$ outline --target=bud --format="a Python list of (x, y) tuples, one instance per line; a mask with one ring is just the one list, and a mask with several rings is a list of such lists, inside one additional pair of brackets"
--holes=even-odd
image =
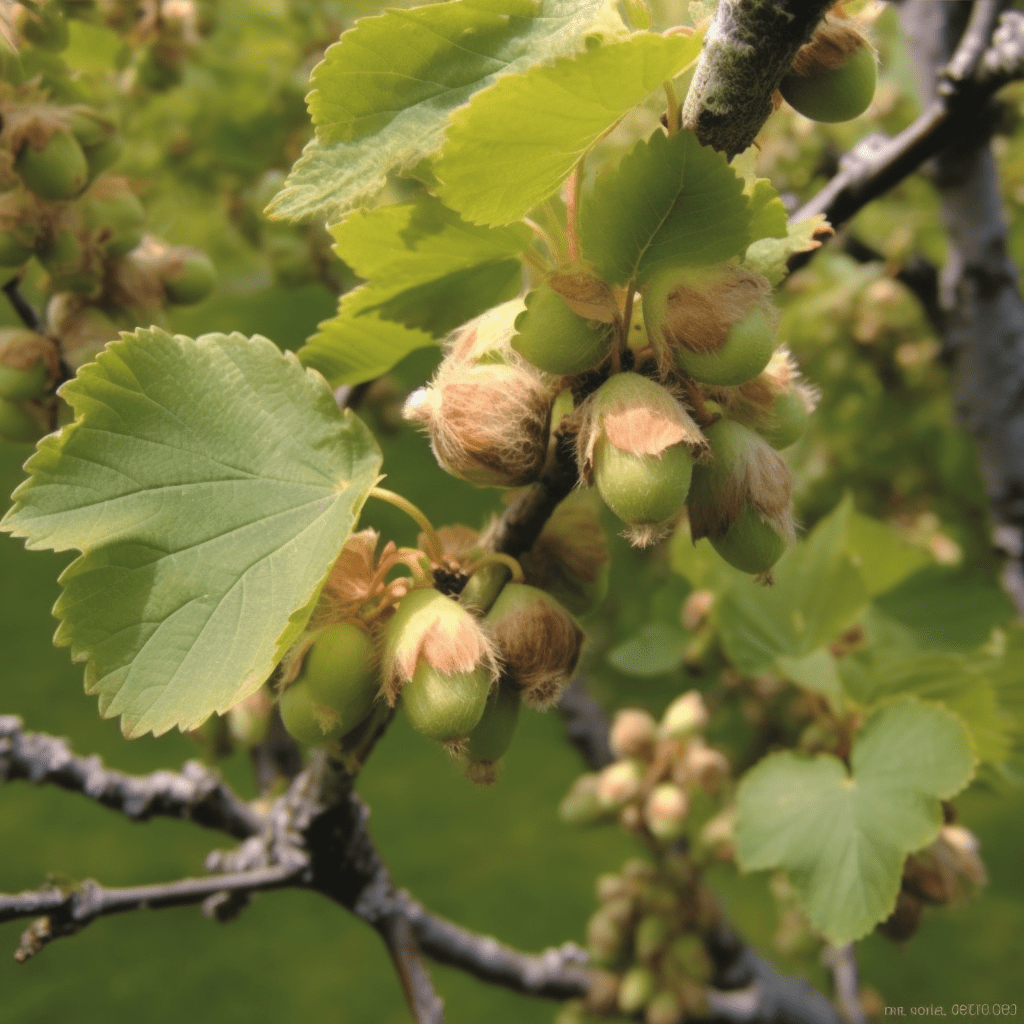
[(635, 760), (624, 760), (613, 763), (600, 771), (596, 796), (603, 807), (610, 810), (620, 808), (625, 804), (639, 797), (644, 775), (643, 766)]
[(631, 894), (632, 888), (624, 878), (614, 873), (605, 873), (598, 877), (595, 884), (597, 898), (603, 903), (621, 897)]
[(923, 913), (924, 903), (918, 898), (902, 890), (898, 894), (893, 912), (887, 919), (876, 926), (877, 931), (894, 942), (903, 942), (913, 936), (919, 925)]
[(554, 705), (569, 682), (577, 666), (585, 636), (581, 628), (555, 599), (535, 588), (522, 584), (508, 583), (503, 589), (483, 620), (489, 635), (497, 646), (506, 677), (521, 688), (524, 702), (535, 710), (545, 710)]
[(571, 825), (584, 826), (607, 820), (608, 812), (598, 797), (598, 789), (600, 777), (597, 773), (587, 773), (576, 779), (560, 803), (558, 811), (560, 819), (565, 823)]
[(654, 993), (656, 985), (655, 975), (646, 967), (634, 967), (625, 973), (620, 983), (618, 995), (618, 1008), (623, 1014), (631, 1015), (640, 1011), (650, 1000)]
[(673, 779), (680, 785), (689, 787), (696, 785), (713, 796), (717, 795), (724, 781), (729, 777), (730, 769), (728, 759), (718, 750), (708, 747), (701, 736), (696, 735), (691, 738), (673, 770)]
[(587, 949), (597, 964), (611, 965), (616, 961), (624, 950), (626, 938), (626, 928), (618, 916), (607, 908), (601, 908), (591, 916), (587, 926), (586, 941)]
[(411, 393), (403, 414), (425, 428), (430, 436), (432, 449), (440, 466), (455, 476), (481, 486), (516, 487), (538, 480), (547, 456), (553, 391), (542, 375), (509, 347), (515, 317), (523, 308), (522, 300), (513, 300), (470, 322), (453, 335), (447, 355), (430, 386)]
[(705, 429), (712, 457), (696, 467), (688, 505), (692, 538), (696, 541), (706, 535), (723, 559), (742, 571), (754, 574), (765, 573), (776, 562), (795, 533), (790, 508), (792, 483), (788, 468), (776, 451), (756, 433), (726, 418), (722, 418)]
[(527, 583), (552, 595), (572, 614), (581, 617), (597, 609), (607, 595), (610, 559), (606, 539), (597, 514), (598, 499), (592, 492), (578, 491), (564, 499), (549, 518), (533, 547), (519, 558)]
[(709, 716), (701, 694), (695, 690), (690, 690), (674, 700), (663, 714), (659, 730), (662, 737), (669, 738), (683, 738), (704, 728), (708, 722)]
[(606, 504), (629, 528), (625, 533), (636, 546), (647, 546), (665, 534), (681, 511), (689, 490), (693, 461), (692, 451), (704, 447), (704, 438), (696, 424), (669, 392), (649, 379), (633, 373), (619, 373), (607, 380), (591, 399), (578, 436), (578, 459), (584, 479), (593, 481)]
[(107, 256), (115, 257), (123, 256), (142, 241), (145, 218), (145, 210), (125, 179), (112, 176), (106, 176), (97, 181), (83, 201), (85, 223), (92, 233), (95, 243)]
[(34, 331), (16, 328), (0, 329), (0, 399), (16, 402), (40, 397), (53, 385), (59, 374), (59, 353), (50, 339)]
[(846, 121), (860, 116), (869, 106), (874, 95), (877, 79), (877, 56), (853, 20), (839, 17), (826, 17), (816, 30), (811, 40), (798, 51), (791, 72), (782, 80), (779, 89), (786, 101), (799, 112), (810, 119), (827, 123)]
[(645, 290), (643, 300), (644, 318), (648, 335), (655, 347), (663, 370), (673, 365), (698, 381), (716, 386), (735, 386), (756, 377), (767, 365), (775, 348), (775, 312), (771, 304), (771, 285), (765, 277), (737, 267), (725, 266), (712, 270), (668, 269), (655, 276)]
[[(593, 369), (609, 355), (615, 329), (615, 322), (586, 318), (573, 311), (562, 296), (547, 282), (529, 293), (525, 300), (526, 308), (515, 320), (516, 333), (511, 340), (511, 347), (533, 365), (546, 372), (558, 375), (573, 375)], [(596, 281), (607, 293), (612, 318), (618, 320), (618, 308), (607, 285)]]
[(85, 188), (89, 176), (88, 165), (81, 147), (70, 131), (59, 129), (48, 132), (44, 129), (28, 137), (18, 152), (14, 162), (14, 169), (21, 179), (25, 187), (41, 199), (53, 201), (62, 201), (70, 199), (77, 195)]
[(623, 865), (621, 871), (622, 877), (630, 881), (645, 882), (652, 882), (658, 875), (657, 869), (651, 862), (639, 857), (628, 859)]
[(641, 961), (648, 962), (656, 958), (667, 942), (669, 930), (669, 923), (665, 916), (658, 914), (648, 914), (639, 921), (634, 933), (634, 946), (637, 959)]
[(469, 734), (465, 754), (467, 758), (466, 774), (471, 781), (478, 784), (493, 784), (497, 779), (497, 763), (510, 746), (516, 729), (521, 701), (521, 691), (513, 684), (503, 679), (491, 692), (480, 720)]
[(230, 709), (226, 715), (230, 738), (243, 747), (250, 749), (259, 745), (266, 737), (269, 729), (272, 700), (265, 689), (261, 689)]
[(720, 812), (705, 823), (698, 834), (698, 845), (711, 850), (719, 860), (731, 860), (734, 855), (734, 833), (738, 812), (736, 805), (731, 805)]
[(639, 709), (625, 709), (617, 712), (609, 732), (609, 743), (613, 752), (620, 758), (637, 758), (649, 760), (652, 755), (657, 737), (657, 725), (653, 717), (646, 711)]
[(683, 1024), (685, 1013), (679, 1000), (673, 992), (667, 990), (663, 990), (654, 995), (645, 1010), (645, 1024)]
[(694, 981), (704, 984), (710, 981), (713, 971), (712, 964), (702, 940), (697, 934), (689, 933), (678, 936), (669, 946), (668, 954), (674, 964), (688, 977)]
[(665, 782), (656, 786), (648, 796), (644, 806), (644, 819), (651, 833), (662, 842), (669, 843), (679, 838), (685, 833), (685, 821), (689, 806), (689, 802), (684, 792), (672, 782)]
[(168, 301), (174, 304), (187, 305), (198, 303), (205, 299), (214, 290), (217, 275), (213, 263), (206, 254), (194, 248), (183, 246), (175, 246), (167, 250), (160, 266), (160, 275), (165, 288)]

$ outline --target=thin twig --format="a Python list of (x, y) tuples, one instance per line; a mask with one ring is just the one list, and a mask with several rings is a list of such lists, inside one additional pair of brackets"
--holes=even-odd
[(21, 293), (20, 286), (21, 280), (20, 276), (13, 277), (3, 286), (3, 290), (15, 311), (26, 327), (34, 331), (40, 331), (42, 322), (37, 312)]
[(395, 894), (402, 912), (409, 922), (421, 948), (427, 955), (441, 963), (461, 969), (484, 981), (535, 997), (561, 1000), (586, 995), (595, 973), (586, 965), (589, 959), (583, 950), (571, 943), (537, 954), (524, 953), (503, 944), (491, 937), (478, 935), (433, 914), (403, 891)]
[(841, 946), (828, 946), (822, 951), (821, 961), (830, 972), (833, 982), (834, 998), (845, 1024), (866, 1024), (867, 1017), (859, 997), (858, 968), (855, 949), (851, 942)]
[(188, 878), (168, 883), (122, 888), (106, 888), (89, 879), (69, 893), (54, 887), (12, 895), (0, 894), (0, 922), (46, 915), (25, 932), (15, 958), (22, 963), (54, 939), (73, 935), (100, 917), (142, 909), (158, 909), (202, 903), (211, 896), (227, 891), (263, 891), (296, 885), (302, 872), (293, 865), (282, 865), (229, 875), (219, 875), (206, 878)]
[(143, 776), (133, 776), (106, 767), (98, 756), (82, 757), (73, 754), (65, 740), (42, 733), (23, 732), (21, 720), (13, 716), (0, 716), (0, 782), (21, 780), (55, 785), (86, 796), (134, 821), (144, 822), (155, 816), (181, 819), (243, 839), (258, 833), (264, 825), (261, 816), (224, 784), (218, 773), (196, 761), (186, 763), (180, 772), (159, 771)]
[[(1024, 14), (1012, 10), (1002, 15), (999, 26), (976, 68), (974, 77), (960, 81), (956, 91), (947, 96), (935, 99), (914, 122), (893, 138), (875, 134), (861, 141), (841, 163), (841, 169), (824, 188), (792, 214), (791, 221), (799, 221), (823, 213), (833, 228), (838, 228), (868, 203), (887, 192), (925, 162), (954, 142), (962, 146), (966, 138), (976, 138), (980, 128), (984, 130), (986, 118), (980, 115), (988, 101), (1001, 87), (1024, 74)], [(811, 259), (811, 252), (796, 253), (788, 260), (790, 272), (804, 265)]]

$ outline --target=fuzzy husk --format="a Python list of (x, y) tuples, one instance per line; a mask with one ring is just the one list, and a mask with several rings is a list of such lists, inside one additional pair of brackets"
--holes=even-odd
[(621, 373), (613, 376), (576, 411), (580, 425), (577, 436), (577, 457), (582, 479), (588, 483), (592, 482), (594, 451), (602, 432), (613, 446), (629, 454), (659, 456), (672, 445), (684, 443), (694, 455), (706, 449), (707, 442), (699, 427), (675, 396), (663, 386), (635, 373)]
[(31, 330), (14, 328), (16, 329), (0, 329), (0, 364), (14, 369), (27, 370), (43, 362), (46, 368), (46, 385), (47, 391), (57, 381), (60, 371), (60, 355), (55, 343), (49, 338)]
[(421, 660), (440, 673), (449, 675), (470, 673), (482, 667), (493, 684), (499, 673), (499, 662), (495, 642), (484, 633), (476, 618), (454, 601), (433, 589), (413, 590), (403, 598), (385, 631), (382, 661), (384, 681), (384, 693), (389, 705), (394, 706), (402, 687), (411, 680)]
[(787, 464), (766, 441), (753, 431), (728, 419), (722, 419), (705, 429), (712, 450), (709, 459), (695, 467), (688, 502), (691, 535), (694, 541), (704, 537), (714, 540), (724, 537), (747, 503), (765, 520), (773, 524), (781, 535), (791, 542), (795, 537), (795, 529), (790, 511), (792, 480)]
[(774, 327), (778, 316), (771, 302), (771, 284), (766, 278), (741, 267), (726, 265), (709, 271), (688, 269), (664, 271), (653, 279), (644, 291), (643, 306), (645, 326), (663, 372), (668, 372), (672, 365), (671, 350), (680, 347), (699, 355), (715, 352), (725, 344), (731, 328), (745, 318), (756, 305), (761, 306)]
[(566, 268), (549, 274), (544, 282), (564, 300), (569, 309), (584, 319), (597, 321), (608, 324), (618, 324), (621, 320), (621, 313), (618, 302), (611, 288), (602, 278), (587, 270)]
[(572, 612), (591, 604), (595, 589), (606, 574), (610, 559), (606, 538), (598, 517), (596, 496), (591, 492), (575, 492), (561, 502), (548, 520), (533, 547), (519, 558), (527, 583), (564, 599)]
[(622, 709), (616, 713), (609, 732), (609, 744), (613, 752), (620, 758), (633, 758), (650, 759), (657, 739), (657, 724), (654, 719), (647, 711), (640, 709)]
[(449, 473), (481, 486), (515, 487), (536, 481), (547, 457), (549, 426), (554, 393), (551, 381), (510, 349), (515, 317), (526, 307), (520, 299), (497, 307), (456, 330), (448, 341), (446, 356), (430, 386), (410, 394), (404, 410), (405, 417), (420, 424), (428, 432), (437, 462)]
[(524, 703), (537, 710), (545, 710), (554, 705), (569, 682), (578, 664), (585, 637), (583, 630), (555, 599), (536, 588), (521, 584), (509, 583), (503, 589), (483, 621), (488, 633), (496, 645), (503, 663), (504, 676), (521, 688)]
[(763, 428), (770, 423), (772, 406), (780, 395), (789, 392), (797, 395), (809, 414), (815, 410), (820, 399), (820, 393), (818, 389), (804, 380), (793, 356), (785, 345), (780, 345), (762, 373), (752, 380), (733, 388), (716, 388), (709, 391), (708, 397), (719, 403), (732, 419), (754, 429)]
[(809, 42), (798, 50), (790, 72), (803, 77), (813, 77), (843, 66), (852, 54), (863, 46), (871, 46), (856, 20), (829, 14), (818, 26)]

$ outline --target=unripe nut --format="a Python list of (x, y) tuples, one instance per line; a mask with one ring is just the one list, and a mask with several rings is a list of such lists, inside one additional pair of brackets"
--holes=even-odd
[(642, 1009), (653, 996), (656, 984), (655, 976), (648, 968), (640, 967), (635, 967), (625, 973), (620, 984), (618, 996), (618, 1007), (621, 1012), (628, 1015), (636, 1013)]
[(661, 735), (668, 738), (683, 738), (704, 728), (709, 718), (708, 712), (700, 693), (695, 690), (690, 690), (675, 699), (664, 712), (660, 726)]

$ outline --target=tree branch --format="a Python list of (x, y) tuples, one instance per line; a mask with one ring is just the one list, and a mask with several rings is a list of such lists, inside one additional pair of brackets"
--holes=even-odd
[(841, 946), (829, 946), (823, 951), (822, 961), (829, 971), (832, 977), (836, 1003), (846, 1024), (867, 1024), (867, 1017), (859, 997), (859, 974), (855, 948), (851, 942)]
[(134, 821), (143, 822), (155, 816), (181, 819), (243, 839), (258, 833), (264, 825), (261, 816), (224, 784), (218, 773), (195, 761), (186, 763), (180, 773), (159, 771), (143, 776), (133, 776), (105, 767), (99, 756), (81, 757), (73, 754), (65, 740), (40, 733), (23, 732), (21, 720), (13, 716), (0, 716), (0, 781), (23, 780), (39, 784), (48, 783), (86, 796)]
[[(958, 80), (950, 95), (934, 99), (914, 122), (896, 136), (872, 135), (864, 139), (840, 162), (840, 172), (820, 191), (792, 214), (791, 220), (800, 221), (822, 213), (834, 228), (838, 228), (868, 203), (889, 190), (929, 159), (954, 142), (962, 149), (966, 140), (978, 138), (980, 121), (984, 140), (989, 138), (984, 111), (990, 99), (1004, 85), (1024, 75), (1024, 13), (1012, 11), (1004, 13), (988, 47), (978, 62), (974, 76)], [(796, 253), (788, 262), (791, 271), (805, 265), (811, 257), (810, 253)], [(965, 41), (966, 52), (970, 52), (975, 43), (974, 37)], [(962, 63), (955, 54), (949, 65)]]
[(296, 885), (303, 868), (292, 865), (280, 865), (241, 873), (203, 878), (188, 878), (168, 883), (122, 888), (106, 888), (89, 879), (69, 893), (54, 887), (12, 895), (0, 894), (0, 922), (45, 915), (25, 931), (15, 958), (22, 963), (52, 940), (74, 934), (100, 917), (142, 909), (156, 909), (197, 904), (222, 891), (262, 891)]
[(431, 913), (403, 891), (395, 895), (404, 916), (408, 920), (423, 951), (437, 961), (463, 970), (483, 981), (534, 997), (563, 1000), (586, 995), (594, 976), (594, 971), (588, 968), (588, 955), (572, 942), (537, 954), (523, 953), (499, 942), (492, 937), (475, 934)]
[(682, 125), (694, 132), (701, 143), (723, 152), (730, 158), (749, 147), (773, 111), (773, 96), (783, 78), (790, 69), (798, 49), (807, 42), (834, 0), (720, 0), (713, 20), (706, 34), (702, 53), (683, 108)]
[(17, 314), (27, 328), (34, 331), (40, 331), (42, 324), (39, 315), (29, 302), (25, 299), (20, 290), (21, 277), (17, 275), (6, 282), (2, 289)]
[[(949, 244), (949, 258), (942, 273), (940, 301), (946, 315), (942, 339), (943, 349), (953, 366), (955, 406), (959, 422), (974, 434), (992, 511), (995, 544), (1005, 553), (1003, 584), (1019, 613), (1024, 616), (1024, 302), (1020, 296), (1018, 271), (1007, 251), (1007, 226), (1001, 209), (999, 184), (987, 131), (971, 133), (943, 150), (936, 159), (934, 176)], [(912, 0), (902, 7), (903, 24), (914, 44), (919, 76), (927, 96), (939, 91), (938, 73), (953, 44), (967, 8), (961, 3), (937, 5)], [(992, 44), (979, 63), (979, 75), (1014, 68), (1019, 75), (1024, 59), (1024, 14), (1014, 11), (1003, 14)], [(978, 12), (976, 8), (964, 33), (970, 36)]]

